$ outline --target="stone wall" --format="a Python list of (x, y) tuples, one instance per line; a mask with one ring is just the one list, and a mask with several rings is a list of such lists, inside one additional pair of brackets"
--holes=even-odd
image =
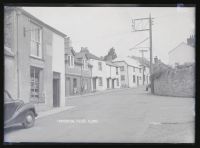
[(172, 96), (185, 97), (194, 97), (195, 95), (195, 68), (194, 64), (189, 66), (184, 66), (173, 69), (167, 69), (161, 72), (161, 74), (156, 78), (154, 78), (154, 93), (158, 95)]

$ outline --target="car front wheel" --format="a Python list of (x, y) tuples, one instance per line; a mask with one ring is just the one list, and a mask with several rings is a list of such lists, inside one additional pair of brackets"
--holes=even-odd
[(25, 114), (25, 118), (23, 124), (24, 128), (29, 128), (33, 126), (35, 121), (35, 116), (33, 112), (34, 111), (29, 111)]

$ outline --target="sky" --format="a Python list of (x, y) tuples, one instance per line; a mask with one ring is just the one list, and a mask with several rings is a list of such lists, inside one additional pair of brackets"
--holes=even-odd
[[(152, 34), (152, 43), (153, 57), (157, 56), (162, 61), (168, 65), (168, 52), (174, 48), (182, 42), (186, 42), (188, 37), (191, 35), (194, 35), (195, 27), (195, 7), (24, 7), (22, 8), (47, 24), (62, 32), (67, 35), (71, 39), (73, 48), (76, 52), (80, 51), (81, 47), (88, 47), (89, 51), (97, 56), (105, 56), (110, 48), (114, 47), (118, 57), (130, 56), (133, 55), (137, 56), (141, 56), (141, 52), (139, 52), (139, 49), (129, 50), (130, 49), (140, 42), (149, 37), (149, 31), (133, 32), (132, 23), (132, 19), (144, 18), (149, 17), (150, 12), (153, 19)], [(149, 40), (146, 40), (145, 42), (137, 47), (149, 47)], [(144, 57), (149, 59), (149, 48), (143, 48), (148, 51), (144, 53)], [(143, 23), (139, 22), (140, 24), (135, 27), (141, 27), (141, 23), (148, 26), (144, 21)]]

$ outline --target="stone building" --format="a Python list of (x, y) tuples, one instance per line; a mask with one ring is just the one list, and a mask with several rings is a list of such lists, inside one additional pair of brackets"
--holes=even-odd
[(87, 93), (91, 92), (92, 88), (91, 84), (92, 80), (92, 65), (88, 63), (88, 59), (89, 59), (86, 55), (81, 52), (77, 53), (74, 51), (70, 44), (70, 38), (66, 38), (65, 41), (65, 83), (66, 87), (65, 92), (66, 96), (70, 96), (75, 95)]
[(62, 106), (65, 105), (65, 97), (64, 70), (64, 39), (66, 35), (43, 22), (21, 8), (17, 7), (5, 7), (4, 35), (5, 39), (4, 44), (4, 55), (5, 59), (4, 64), (5, 77), (4, 84), (5, 84), (4, 88), (10, 92), (13, 98), (17, 98), (21, 99), (25, 102), (33, 102), (36, 106), (38, 110), (46, 108)]

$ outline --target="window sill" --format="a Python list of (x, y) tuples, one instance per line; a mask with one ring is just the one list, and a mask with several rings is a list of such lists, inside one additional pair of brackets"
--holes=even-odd
[(37, 56), (30, 55), (31, 58), (39, 60), (44, 61), (44, 59), (40, 57), (35, 57)]

